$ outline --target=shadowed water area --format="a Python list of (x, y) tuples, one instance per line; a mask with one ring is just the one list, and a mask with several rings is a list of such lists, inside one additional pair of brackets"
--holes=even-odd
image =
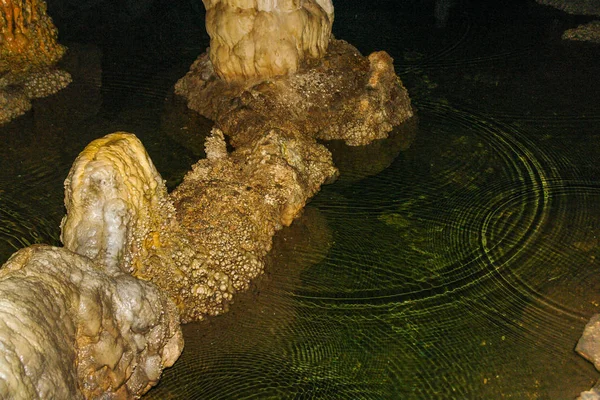
[[(293, 225), (277, 233), (266, 273), (222, 316), (184, 326), (185, 350), (174, 367), (165, 371), (160, 384), (145, 397), (155, 399), (308, 398), (388, 399), (479, 398), (570, 399), (592, 386), (599, 374), (573, 350), (587, 320), (600, 309), (600, 168), (597, 163), (600, 146), (600, 45), (561, 41), (562, 31), (589, 20), (541, 6), (532, 1), (510, 1), (494, 7), (463, 0), (451, 2), (446, 21), (432, 1), (337, 1), (334, 35), (355, 45), (364, 55), (376, 50), (388, 50), (417, 110), (417, 117), (396, 130), (389, 139), (363, 148), (348, 148), (336, 142), (330, 145), (342, 175), (338, 182), (324, 187)], [(212, 123), (193, 113), (172, 92), (173, 85), (208, 44), (201, 3), (156, 1), (138, 9), (87, 1), (78, 8), (49, 0), (49, 9), (70, 52), (62, 63), (74, 76), (73, 84), (53, 97), (35, 101), (32, 112), (0, 128), (0, 261), (4, 262), (16, 249), (35, 243), (59, 244), (59, 223), (63, 214), (62, 183), (74, 159), (89, 141), (120, 129), (138, 134), (171, 190), (195, 161), (203, 156), (203, 141)]]

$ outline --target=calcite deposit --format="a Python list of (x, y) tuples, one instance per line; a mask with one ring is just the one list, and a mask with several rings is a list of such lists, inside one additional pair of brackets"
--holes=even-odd
[(220, 78), (228, 81), (249, 79), (291, 74), (297, 71), (303, 66), (321, 58), (326, 52), (334, 16), (331, 0), (203, 0), (206, 10), (206, 28), (211, 38), (210, 56), (216, 73)]
[(34, 246), (16, 252), (0, 270), (0, 397), (4, 399), (52, 399), (137, 398), (157, 383), (163, 369), (172, 365), (182, 351), (183, 343), (177, 311), (172, 301), (153, 284), (133, 278), (117, 269), (104, 268), (85, 257), (61, 248), (46, 246)]
[[(225, 143), (222, 131), (215, 129), (207, 141), (207, 158), (198, 162), (186, 176), (183, 182), (172, 194), (179, 222), (196, 248), (203, 248), (208, 257), (203, 265), (191, 265), (183, 271), (189, 280), (184, 303), (191, 305), (208, 301), (211, 312), (222, 312), (234, 293), (247, 288), (251, 280), (263, 272), (267, 252), (271, 249), (273, 236), (276, 231), (291, 224), (295, 217), (299, 215), (308, 199), (316, 193), (322, 184), (337, 177), (337, 170), (333, 165), (330, 152), (314, 141), (307, 141), (275, 129), (266, 132), (251, 146), (239, 148), (231, 154), (225, 153)], [(184, 320), (201, 318), (207, 307), (201, 303), (202, 307), (191, 308), (182, 315)]]
[[(579, 340), (575, 349), (579, 354), (589, 361), (593, 363), (596, 369), (600, 372), (600, 314), (595, 314), (587, 324), (581, 337)], [(600, 399), (600, 381), (598, 381), (595, 386), (588, 391), (582, 392), (578, 398), (581, 400), (593, 400)]]
[(597, 21), (592, 21), (586, 24), (583, 24), (575, 28), (566, 30), (563, 34), (561, 38), (568, 40), (580, 41), (584, 41), (596, 43), (600, 43), (600, 20), (595, 20)]
[(364, 58), (356, 48), (344, 41), (332, 39), (327, 53), (318, 65), (289, 76), (272, 78), (263, 81), (229, 82), (218, 78), (208, 53), (203, 54), (195, 61), (187, 75), (178, 81), (175, 88), (176, 93), (187, 99), (189, 107), (215, 122), (217, 126), (230, 136), (232, 145), (241, 146), (251, 142), (256, 134), (270, 128), (275, 128), (291, 132), (298, 136), (328, 140), (340, 139), (351, 145), (365, 145), (377, 139), (384, 139), (393, 128), (411, 117), (413, 113), (408, 93), (395, 73), (392, 59), (386, 52), (376, 52)]
[(308, 140), (274, 129), (262, 135), (250, 146), (228, 153), (223, 133), (216, 128), (206, 142), (207, 158), (198, 162), (175, 191), (169, 196), (163, 182), (139, 140), (134, 135), (121, 132), (108, 135), (89, 144), (77, 158), (65, 183), (65, 206), (68, 212), (62, 223), (62, 240), (67, 249), (85, 256), (106, 267), (130, 273), (139, 278), (152, 281), (168, 293), (177, 305), (184, 322), (219, 314), (225, 311), (235, 292), (246, 289), (251, 280), (263, 272), (266, 253), (270, 250), (275, 231), (290, 224), (323, 183), (333, 180), (337, 174), (329, 152), (313, 139)]
[(56, 69), (56, 64), (67, 50), (57, 42), (57, 31), (46, 11), (46, 3), (42, 0), (0, 0), (0, 124), (5, 123), (31, 109), (30, 99), (48, 96), (67, 86), (71, 81), (70, 74)]
[[(168, 195), (165, 185), (139, 140), (132, 134), (117, 132), (91, 142), (78, 156), (65, 182), (65, 205), (67, 213), (60, 226), (64, 248), (30, 247), (15, 254), (0, 271), (0, 345), (4, 356), (0, 361), (0, 395), (13, 398), (137, 398), (157, 382), (163, 368), (171, 365), (183, 350), (179, 321), (186, 322), (225, 312), (235, 293), (247, 289), (251, 280), (261, 274), (276, 231), (291, 224), (320, 186), (338, 178), (331, 154), (318, 140), (340, 139), (351, 145), (367, 144), (386, 137), (393, 128), (414, 115), (408, 95), (394, 71), (392, 58), (383, 51), (364, 57), (350, 44), (330, 38), (333, 9), (331, 0), (203, 0), (207, 10), (207, 29), (211, 37), (211, 51), (197, 59), (189, 73), (176, 85), (176, 91), (188, 99), (189, 106), (217, 123), (205, 144), (206, 158), (196, 163), (178, 188)], [(43, 82), (65, 80), (49, 67), (61, 56), (60, 46), (54, 48), (41, 69), (29, 69), (27, 74), (7, 73), (22, 80), (4, 85), (4, 98), (24, 109), (27, 98), (49, 92)], [(7, 51), (26, 51), (29, 38), (19, 26), (34, 27), (43, 11), (35, 0), (22, 1), (0, 0), (4, 10), (3, 31), (12, 34)], [(25, 66), (38, 65), (31, 60)]]

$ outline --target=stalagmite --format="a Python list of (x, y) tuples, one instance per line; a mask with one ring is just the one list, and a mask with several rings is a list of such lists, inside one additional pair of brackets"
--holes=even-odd
[(70, 75), (66, 72), (55, 68), (56, 64), (64, 54), (67, 48), (57, 43), (57, 31), (51, 19), (46, 12), (46, 3), (42, 0), (0, 0), (0, 125), (22, 114), (31, 108), (30, 100), (50, 95), (67, 86), (71, 81)]
[[(333, 5), (330, 0), (204, 0), (207, 11), (207, 29), (211, 39), (211, 46), (208, 52), (199, 56), (186, 76), (177, 82), (175, 91), (186, 99), (190, 108), (210, 119), (229, 136), (234, 146), (242, 145), (269, 128), (275, 128), (291, 132), (297, 137), (315, 138), (327, 140), (340, 139), (351, 145), (365, 145), (375, 140), (385, 138), (393, 128), (412, 117), (413, 111), (408, 94), (394, 70), (393, 60), (385, 51), (377, 51), (364, 58), (358, 50), (346, 42), (332, 38)], [(263, 48), (267, 49), (263, 55), (253, 49)]]
[(139, 397), (157, 383), (163, 368), (171, 366), (182, 351), (183, 343), (177, 311), (171, 300), (153, 284), (137, 279), (116, 269), (105, 268), (82, 256), (61, 248), (46, 246), (34, 246), (16, 252), (0, 270), (0, 399), (44, 399), (121, 398)]
[(254, 79), (295, 73), (303, 66), (321, 58), (326, 53), (333, 21), (333, 6), (330, 0), (203, 0), (206, 10), (206, 28), (211, 38), (210, 56), (217, 76), (228, 81)]

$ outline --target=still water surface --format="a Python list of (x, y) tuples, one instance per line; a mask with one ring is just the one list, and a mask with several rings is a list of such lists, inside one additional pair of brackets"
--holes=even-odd
[[(391, 138), (364, 148), (348, 148), (335, 142), (330, 145), (343, 176), (337, 182), (322, 189), (295, 223), (277, 234), (266, 274), (246, 293), (239, 296), (229, 314), (184, 327), (186, 347), (182, 357), (146, 397), (156, 399), (308, 398), (391, 399), (470, 398), (569, 399), (593, 385), (598, 376), (592, 366), (572, 351), (589, 316), (599, 311), (600, 159), (599, 46), (560, 41), (561, 31), (585, 21), (524, 0), (493, 7), (455, 1), (446, 20), (435, 19), (433, 2), (380, 1), (336, 3), (335, 35), (357, 46), (364, 54), (385, 48), (391, 55), (418, 111), (417, 117), (395, 131)], [(176, 186), (192, 163), (203, 156), (202, 143), (212, 124), (190, 111), (172, 93), (172, 86), (208, 44), (198, 6), (154, 3), (147, 14), (126, 24), (106, 18), (93, 30), (69, 14), (55, 19), (70, 53), (64, 63), (76, 78), (71, 86), (55, 96), (35, 102), (33, 111), (0, 129), (0, 262), (17, 249), (33, 243), (59, 244), (59, 225), (62, 214), (62, 183), (75, 157), (89, 141), (119, 129), (138, 134), (171, 189)]]

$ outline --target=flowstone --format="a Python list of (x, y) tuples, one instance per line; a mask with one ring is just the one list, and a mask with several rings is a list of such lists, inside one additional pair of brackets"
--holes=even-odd
[(186, 76), (176, 83), (175, 92), (187, 100), (189, 108), (214, 121), (216, 125), (231, 137), (231, 143), (234, 147), (243, 146), (255, 140), (254, 136), (270, 128), (284, 130), (303, 137), (327, 140), (340, 139), (351, 145), (366, 145), (374, 140), (386, 138), (390, 130), (414, 116), (408, 93), (395, 73), (392, 59), (386, 52), (376, 52), (364, 58), (356, 48), (343, 40), (331, 40), (328, 51), (319, 64), (290, 76), (276, 77), (260, 81), (228, 82), (217, 77), (208, 53), (204, 53), (194, 62)]
[(250, 79), (292, 74), (298, 71), (301, 67), (321, 58), (326, 52), (334, 16), (331, 0), (203, 0), (206, 10), (206, 29), (211, 38), (210, 52), (216, 74), (222, 79), (228, 81), (245, 81)]
[(137, 279), (116, 269), (104, 268), (85, 257), (62, 248), (38, 245), (21, 250), (13, 255), (0, 270), (0, 346), (2, 353), (0, 360), (0, 397), (8, 399), (47, 399), (138, 398), (158, 382), (163, 368), (173, 365), (182, 351), (183, 343), (177, 311), (171, 300), (153, 284)]
[(67, 86), (71, 81), (71, 76), (66, 72), (56, 68), (56, 64), (64, 54), (67, 48), (57, 43), (57, 31), (46, 11), (46, 3), (42, 0), (0, 0), (0, 124), (6, 123), (30, 109), (32, 99), (48, 96)]

